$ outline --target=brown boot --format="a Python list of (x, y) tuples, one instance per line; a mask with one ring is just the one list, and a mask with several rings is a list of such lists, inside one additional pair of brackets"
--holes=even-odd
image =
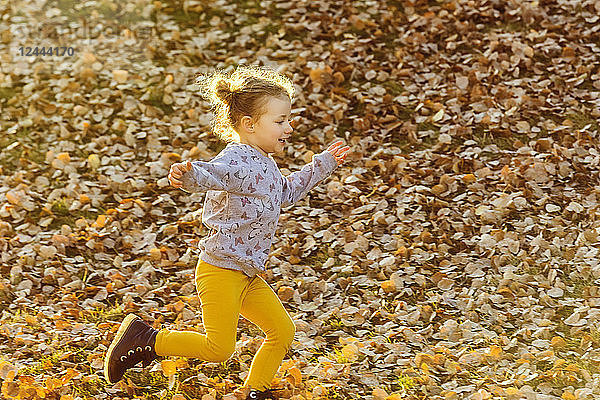
[(152, 361), (158, 357), (154, 350), (155, 342), (158, 331), (154, 329), (137, 316), (133, 314), (128, 314), (121, 324), (112, 342), (107, 351), (104, 362), (104, 373), (106, 380), (110, 383), (115, 383), (122, 378), (127, 369), (132, 368), (141, 361), (143, 367), (148, 366)]

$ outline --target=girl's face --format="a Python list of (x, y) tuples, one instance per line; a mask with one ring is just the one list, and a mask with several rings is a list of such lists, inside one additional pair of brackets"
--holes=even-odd
[(266, 113), (261, 116), (253, 125), (249, 123), (252, 130), (248, 129), (241, 141), (252, 145), (260, 150), (266, 155), (268, 153), (278, 153), (282, 151), (287, 143), (293, 130), (290, 124), (291, 103), (289, 98), (287, 97), (270, 97), (265, 105)]

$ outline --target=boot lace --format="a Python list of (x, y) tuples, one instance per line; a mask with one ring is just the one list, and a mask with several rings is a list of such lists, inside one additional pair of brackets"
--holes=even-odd
[(147, 345), (143, 347), (138, 346), (134, 349), (130, 349), (127, 354), (120, 356), (120, 361), (128, 365), (133, 366), (142, 361), (143, 368), (144, 367), (148, 366), (155, 357), (154, 357), (151, 345)]

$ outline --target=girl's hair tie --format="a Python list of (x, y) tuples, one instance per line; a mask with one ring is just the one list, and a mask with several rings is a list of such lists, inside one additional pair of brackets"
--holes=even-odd
[(218, 97), (223, 103), (228, 104), (229, 104), (234, 93), (235, 92), (231, 90), (230, 84), (227, 80), (223, 79), (222, 79), (216, 83), (215, 92)]

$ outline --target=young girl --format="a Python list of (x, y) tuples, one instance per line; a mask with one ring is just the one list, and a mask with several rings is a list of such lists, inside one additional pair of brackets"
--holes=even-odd
[(202, 308), (202, 317), (206, 334), (190, 331), (155, 330), (132, 313), (126, 316), (106, 354), (104, 368), (105, 377), (109, 383), (118, 382), (127, 369), (142, 361), (145, 367), (158, 356), (176, 356), (193, 357), (212, 362), (226, 361), (235, 350), (237, 325), (240, 314), (263, 330), (267, 336), (254, 358), (241, 392), (248, 395), (247, 399), (271, 398), (270, 384), (294, 338), (295, 325), (276, 294), (259, 274), (264, 271), (281, 208), (292, 204), (303, 198), (311, 188), (327, 177), (345, 160), (349, 147), (338, 140), (321, 153), (313, 155), (311, 162), (298, 171), (284, 177), (270, 154), (283, 151), (293, 132), (290, 124), (291, 102), (294, 91), (292, 83), (284, 76), (270, 69), (246, 66), (237, 68), (229, 78), (220, 72), (198, 78), (201, 93), (213, 103), (215, 114), (212, 126), (213, 131), (229, 144), (210, 162), (188, 161), (172, 164), (168, 177), (171, 185), (189, 192), (206, 192), (202, 220), (211, 232), (198, 243), (201, 251), (195, 272), (195, 281)]

